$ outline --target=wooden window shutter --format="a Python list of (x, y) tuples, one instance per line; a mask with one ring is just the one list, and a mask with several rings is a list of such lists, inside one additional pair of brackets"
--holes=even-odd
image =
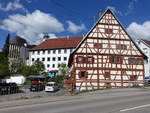
[(105, 28), (105, 33), (110, 34), (114, 33), (113, 32), (113, 30), (108, 28)]
[(85, 77), (88, 78), (88, 72), (86, 70), (85, 75)]
[(102, 44), (100, 43), (94, 43), (94, 48), (101, 49), (102, 49)]
[(83, 63), (86, 63), (86, 57), (83, 57)]
[(131, 81), (135, 81), (137, 79), (137, 75), (131, 75), (130, 78)]

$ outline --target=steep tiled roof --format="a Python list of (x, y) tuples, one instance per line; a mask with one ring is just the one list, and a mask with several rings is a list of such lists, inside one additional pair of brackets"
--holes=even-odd
[(148, 40), (142, 39), (142, 41), (146, 43), (146, 44), (150, 46), (150, 41)]
[(66, 48), (75, 48), (79, 43), (82, 39), (84, 37), (64, 37), (66, 38), (61, 38), (49, 39), (45, 41), (33, 48), (30, 50), (36, 50), (51, 49)]

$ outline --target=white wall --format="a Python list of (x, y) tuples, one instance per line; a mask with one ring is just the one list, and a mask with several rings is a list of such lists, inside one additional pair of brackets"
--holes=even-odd
[(21, 83), (22, 85), (25, 81), (26, 80), (24, 76), (20, 75), (15, 75), (17, 76), (11, 76), (9, 77), (11, 78), (7, 79), (6, 80), (7, 83), (14, 82), (20, 85)]
[[(39, 50), (37, 52), (37, 50), (34, 51), (30, 51), (29, 54), (29, 59), (28, 64), (31, 65), (32, 65), (35, 60), (36, 61), (39, 57), (39, 60), (43, 62), (45, 66), (46, 70), (44, 71), (48, 71), (46, 72), (54, 70), (58, 70), (58, 64), (59, 64), (63, 63), (68, 64), (69, 56), (71, 52), (71, 49), (73, 48), (67, 48), (65, 53), (65, 49), (54, 49), (45, 50), (44, 49), (45, 53), (43, 53), (43, 50)], [(61, 60), (59, 61), (58, 62), (58, 57), (61, 57)], [(50, 61), (47, 61), (48, 56), (50, 59)], [(45, 58), (45, 61), (42, 61), (42, 58)], [(55, 57), (55, 61), (53, 61), (53, 57)], [(59, 50), (61, 50), (61, 53), (58, 53)], [(64, 57), (66, 57), (66, 60), (64, 60)], [(52, 52), (55, 50), (55, 53)], [(34, 60), (33, 62), (32, 60), (33, 58)], [(52, 66), (55, 65), (55, 67)], [(47, 52), (50, 51), (49, 53)], [(39, 55), (38, 52), (39, 51)], [(49, 64), (49, 68), (48, 66)]]
[(148, 63), (145, 59), (144, 65), (145, 69), (145, 76), (150, 76), (150, 46), (145, 43), (144, 42), (140, 40), (141, 41), (138, 41), (136, 42), (139, 47), (144, 54), (148, 57)]

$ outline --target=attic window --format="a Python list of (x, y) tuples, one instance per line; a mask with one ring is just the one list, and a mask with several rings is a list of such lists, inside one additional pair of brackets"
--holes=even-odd
[(85, 58), (81, 56), (77, 56), (76, 61), (78, 63), (83, 63), (84, 59)]
[(125, 50), (127, 49), (127, 46), (123, 44), (119, 45), (116, 45), (116, 49)]
[(113, 30), (108, 28), (105, 28), (105, 33), (110, 34), (114, 33), (113, 32)]
[(129, 64), (136, 64), (136, 59), (134, 58), (129, 58), (128, 60)]
[(94, 58), (92, 57), (87, 57), (87, 63), (94, 63)]
[(94, 43), (94, 48), (102, 49), (100, 48), (102, 48), (102, 44), (100, 43)]
[(142, 64), (143, 63), (142, 58), (137, 58), (137, 64)]
[(122, 62), (122, 57), (120, 56), (110, 56), (109, 61), (111, 63), (116, 63), (121, 64)]

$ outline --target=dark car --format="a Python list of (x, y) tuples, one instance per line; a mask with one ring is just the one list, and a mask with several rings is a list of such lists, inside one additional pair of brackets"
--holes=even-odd
[(45, 89), (45, 85), (43, 84), (32, 84), (30, 87), (30, 91), (43, 91)]

